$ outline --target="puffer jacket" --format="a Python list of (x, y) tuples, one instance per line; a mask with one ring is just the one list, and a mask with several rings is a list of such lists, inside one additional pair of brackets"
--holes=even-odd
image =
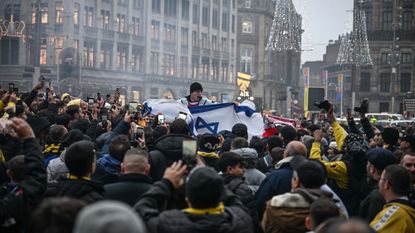
[(256, 162), (258, 158), (258, 154), (256, 150), (252, 148), (242, 148), (233, 150), (230, 151), (239, 155), (243, 158), (247, 165), (245, 174), (246, 182), (249, 186), (253, 192), (255, 194), (257, 190), (258, 190), (260, 185), (264, 180), (266, 176), (256, 168)]
[(264, 233), (300, 233), (307, 232), (305, 225), (305, 219), (309, 214), (309, 209), (312, 202), (320, 198), (330, 198), (332, 197), (331, 193), (326, 192), (319, 189), (309, 189), (299, 188), (291, 192), (273, 197), (270, 201), (267, 202), (266, 207), (262, 221), (262, 225)]
[(194, 140), (190, 136), (178, 134), (169, 134), (159, 138), (155, 143), (155, 149), (149, 153), (149, 162), (151, 167), (150, 172), (150, 177), (152, 177), (154, 181), (160, 180), (163, 176), (165, 169), (169, 166), (174, 162), (182, 159), (182, 144), (184, 139)]
[(254, 227), (257, 230), (259, 230), (259, 218), (258, 213), (256, 207), (256, 203), (252, 191), (247, 184), (244, 177), (237, 176), (233, 176), (223, 175), (224, 179), (225, 187), (233, 193), (241, 200), (243, 205), (249, 210), (249, 213), (253, 221)]
[(69, 171), (64, 161), (65, 155), (65, 151), (63, 151), (60, 157), (54, 159), (50, 161), (47, 167), (47, 182), (50, 183), (58, 183), (58, 182), (61, 177), (66, 175)]
[(134, 208), (146, 223), (147, 227), (149, 233), (192, 233), (196, 232), (201, 233), (250, 233), (254, 232), (252, 221), (242, 204), (234, 195), (227, 191), (225, 195), (225, 209), (223, 213), (217, 214), (197, 214), (189, 213), (183, 210), (171, 210), (163, 211), (164, 202), (172, 197), (173, 185), (165, 178), (158, 182), (146, 193), (142, 196)]

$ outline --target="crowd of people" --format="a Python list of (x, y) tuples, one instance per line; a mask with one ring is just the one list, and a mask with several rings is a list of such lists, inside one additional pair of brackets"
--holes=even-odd
[[(415, 232), (415, 205), (414, 201), (415, 167), (415, 132), (410, 127), (404, 132), (395, 127), (384, 127), (371, 123), (365, 116), (367, 109), (366, 100), (356, 111), (360, 116), (360, 125), (355, 124), (353, 117), (348, 117), (347, 125), (337, 122), (331, 103), (322, 102), (326, 118), (314, 123), (304, 121), (299, 129), (288, 125), (276, 127), (261, 137), (248, 135), (247, 126), (240, 123), (215, 135), (207, 134), (192, 135), (188, 124), (180, 117), (171, 122), (162, 121), (155, 115), (141, 116), (139, 106), (121, 105), (119, 92), (94, 99), (81, 100), (66, 93), (58, 96), (50, 86), (45, 90), (45, 81), (41, 80), (30, 93), (1, 92), (0, 111), (0, 176), (2, 187), (0, 193), (0, 232), (67, 233), (116, 233), (180, 233), (193, 232), (220, 233), (294, 233), (315, 232), (324, 233)], [(179, 100), (190, 108), (212, 103), (202, 97), (203, 86), (194, 82), (190, 88), (190, 95)]]

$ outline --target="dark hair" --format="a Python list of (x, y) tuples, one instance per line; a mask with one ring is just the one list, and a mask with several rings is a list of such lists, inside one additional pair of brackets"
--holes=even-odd
[(76, 113), (80, 113), (80, 106), (78, 105), (70, 105), (72, 106), (68, 106), (66, 112), (66, 113), (70, 115), (71, 119), (74, 119)]
[(267, 146), (268, 144), (268, 149), (270, 152), (273, 148), (278, 147), (283, 147), (283, 140), (279, 137), (275, 135), (271, 136), (268, 139)]
[(155, 141), (159, 138), (167, 134), (168, 132), (168, 131), (167, 127), (159, 125), (160, 126), (158, 126), (154, 128), (152, 134), (153, 132), (153, 140)]
[(385, 179), (390, 183), (391, 187), (393, 193), (397, 195), (403, 196), (407, 195), (409, 190), (410, 190), (410, 184), (411, 180), (410, 175), (408, 170), (401, 166), (397, 165), (390, 165), (385, 168), (384, 173), (384, 179)]
[(71, 145), (67, 149), (65, 153), (65, 163), (70, 173), (76, 176), (81, 177), (87, 175), (89, 171), (91, 164), (95, 162), (94, 144), (90, 141), (82, 140), (83, 141), (76, 142)]
[(187, 124), (185, 120), (181, 119), (177, 119), (171, 123), (170, 126), (170, 133), (172, 134), (176, 134), (189, 135), (189, 129)]
[(234, 149), (247, 148), (249, 146), (248, 141), (244, 138), (240, 137), (236, 137), (232, 142), (231, 144), (231, 148)]
[(50, 198), (44, 199), (37, 209), (33, 212), (32, 216), (31, 221), (33, 232), (40, 233), (72, 233), (75, 221), (78, 214), (83, 207), (87, 204), (82, 200), (65, 197), (61, 197), (59, 198)]
[(233, 167), (237, 165), (242, 163), (242, 157), (239, 155), (235, 153), (231, 152), (224, 152), (220, 157), (216, 164), (216, 165), (220, 172), (226, 173), (227, 167), (229, 166)]
[(59, 143), (63, 142), (64, 139), (67, 133), (68, 133), (65, 127), (61, 125), (52, 125), (50, 129), (48, 135), (46, 139), (46, 143), (49, 144), (55, 143)]
[(70, 129), (77, 129), (81, 130), (82, 133), (85, 134), (90, 126), (90, 124), (88, 120), (86, 119), (80, 119), (76, 120), (77, 121), (71, 123), (70, 127), (72, 128)]
[(14, 181), (20, 182), (22, 180), (26, 170), (25, 160), (24, 155), (19, 155), (14, 157), (7, 162), (7, 167), (10, 173), (11, 177)]
[(307, 135), (309, 135), (308, 131), (304, 129), (298, 129), (297, 132), (297, 138), (299, 139), (304, 136)]
[(257, 151), (258, 155), (258, 157), (262, 157), (265, 151), (265, 148), (266, 146), (260, 138), (256, 136), (253, 136), (250, 141), (249, 147), (255, 149)]
[(232, 128), (232, 134), (236, 136), (237, 137), (241, 137), (247, 139), (248, 139), (248, 130), (246, 125), (241, 123), (239, 123), (235, 124)]
[(272, 158), (272, 164), (276, 164), (278, 162), (283, 159), (283, 157), (284, 149), (281, 147), (276, 147), (272, 149), (270, 154)]
[(74, 129), (69, 131), (68, 132), (65, 137), (62, 143), (63, 146), (68, 147), (74, 143), (78, 141), (84, 140), (84, 136), (82, 132), (78, 129)]
[(130, 143), (128, 139), (125, 135), (119, 135), (115, 137), (114, 137), (111, 142), (109, 148), (109, 154), (114, 158), (119, 161), (123, 161), (124, 156), (125, 154), (131, 147)]
[(280, 131), (281, 134), (285, 143), (286, 144), (287, 144), (292, 141), (296, 139), (297, 135), (297, 133), (295, 129), (291, 126), (287, 126), (289, 125), (282, 127), (282, 129)]
[(340, 211), (339, 209), (333, 201), (333, 200), (326, 198), (321, 198), (316, 200), (311, 204), (310, 209), (310, 214), (312, 221), (313, 229), (314, 229), (322, 223), (331, 218), (340, 217)]
[(322, 167), (320, 165), (313, 161), (304, 161), (294, 170), (297, 172), (298, 178), (300, 183), (303, 187), (312, 189), (315, 188), (319, 188), (324, 184), (326, 180), (326, 176), (324, 171)]
[(57, 116), (55, 121), (57, 125), (62, 125), (67, 128), (68, 128), (69, 123), (71, 119), (71, 115), (67, 113), (62, 113), (64, 114), (61, 114)]

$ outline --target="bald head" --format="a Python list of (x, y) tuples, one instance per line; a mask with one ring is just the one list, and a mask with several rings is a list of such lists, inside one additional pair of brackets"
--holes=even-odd
[(341, 222), (343, 223), (335, 224), (329, 228), (329, 233), (375, 233), (375, 231), (366, 223), (360, 220), (356, 219), (351, 219), (349, 220)]
[(148, 156), (146, 152), (142, 150), (134, 148), (129, 150), (128, 150), (125, 155), (123, 161), (121, 165), (121, 170), (122, 174), (136, 173), (143, 174), (148, 174), (149, 170)]
[(287, 157), (297, 155), (306, 156), (307, 154), (307, 150), (306, 146), (302, 143), (298, 141), (290, 141), (292, 142), (288, 143), (284, 151), (284, 158)]

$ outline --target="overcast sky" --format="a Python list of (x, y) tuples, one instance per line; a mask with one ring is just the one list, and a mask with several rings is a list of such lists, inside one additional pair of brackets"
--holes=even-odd
[[(297, 11), (303, 15), (303, 28), (305, 31), (303, 35), (303, 50), (314, 50), (312, 51), (302, 51), (302, 63), (309, 61), (322, 60), (325, 52), (325, 46), (330, 39), (336, 40), (339, 35), (347, 31), (347, 27), (351, 28), (351, 14), (350, 12), (353, 8), (353, 0), (293, 0)], [(347, 13), (348, 9), (350, 13)]]

